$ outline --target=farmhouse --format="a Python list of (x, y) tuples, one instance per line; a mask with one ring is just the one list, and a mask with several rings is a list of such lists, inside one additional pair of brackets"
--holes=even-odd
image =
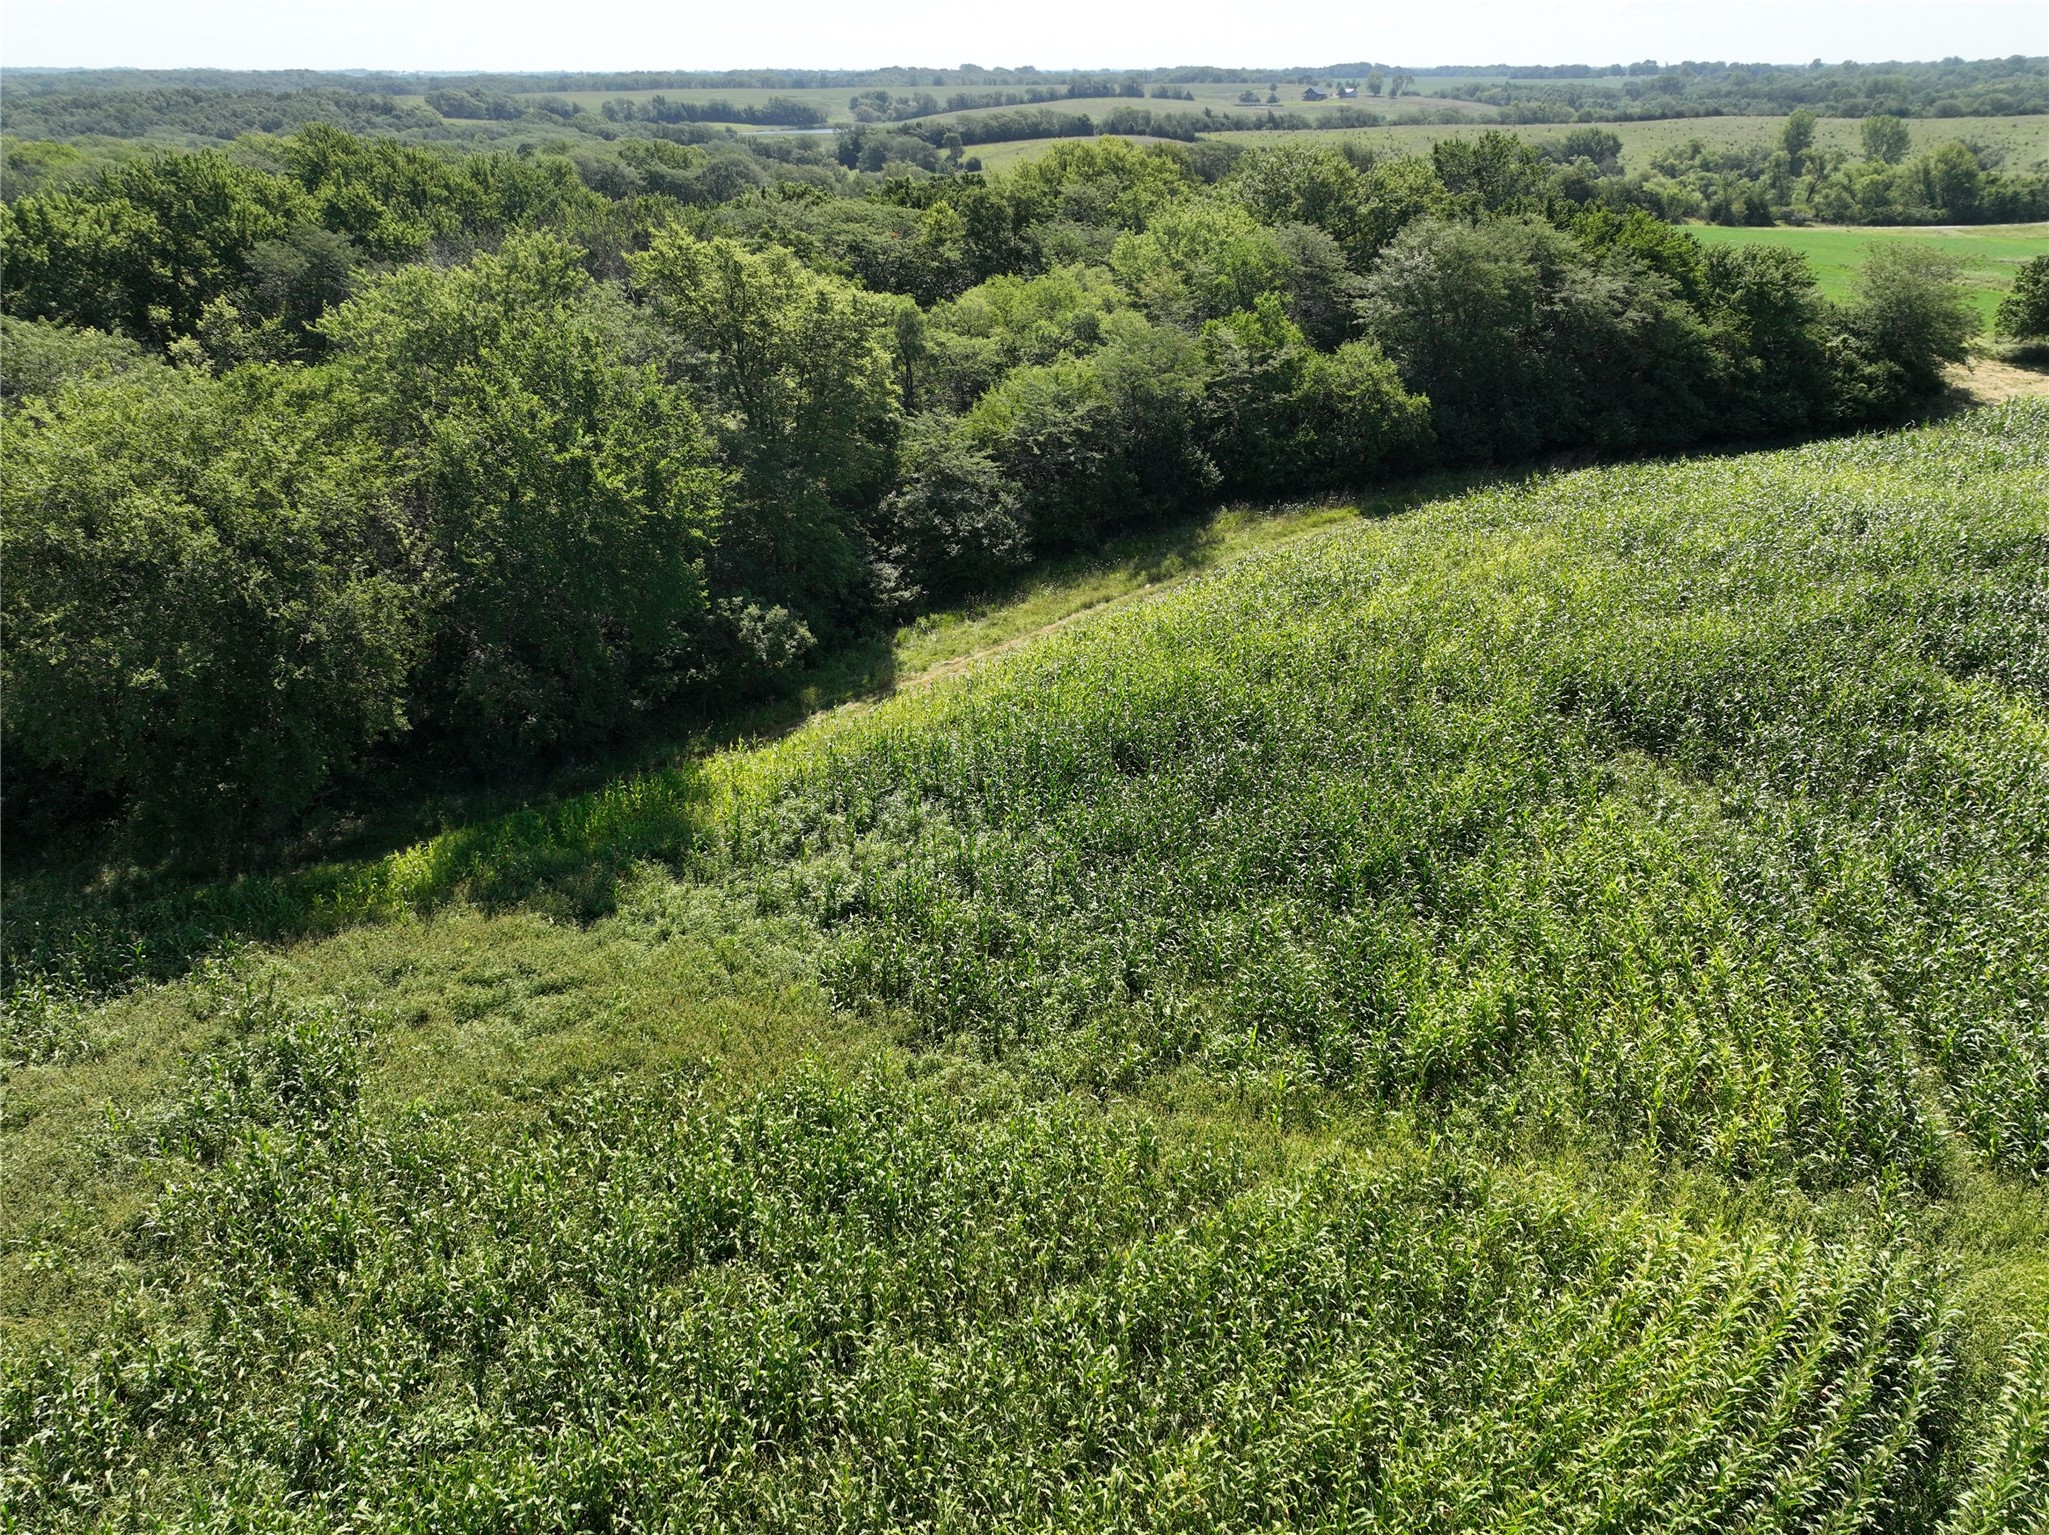
[(1327, 94), (1316, 86), (1312, 85), (1303, 90), (1302, 100), (1312, 102), (1327, 100)]

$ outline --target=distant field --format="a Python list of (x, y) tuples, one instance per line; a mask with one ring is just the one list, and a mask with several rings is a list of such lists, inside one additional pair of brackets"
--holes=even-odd
[[(857, 90), (845, 86), (803, 89), (720, 88), (628, 91), (579, 91), (523, 93), (534, 97), (573, 101), (596, 113), (607, 99), (645, 101), (658, 94), (673, 102), (729, 101), (737, 105), (763, 105), (772, 98), (794, 99), (821, 109), (833, 123), (853, 122), (850, 100)], [(1076, 98), (972, 110), (965, 114), (936, 114), (950, 117), (1036, 105), (1100, 114), (1118, 107), (1145, 106), (1158, 110), (1200, 113), (1204, 108), (1233, 112), (1266, 110), (1267, 82), (1254, 87), (1236, 83), (1186, 86), (1193, 100), (1119, 96)], [(1444, 109), (1488, 115), (1493, 109), (1466, 102), (1421, 97), (1411, 92), (1395, 101), (1362, 95), (1351, 101), (1304, 102), (1301, 85), (1282, 85), (1276, 110), (1315, 118), (1348, 106), (1394, 115)], [(894, 87), (890, 94), (901, 97), (927, 92), (943, 102), (956, 92), (1013, 91), (1022, 96), (1024, 87)], [(1247, 89), (1254, 89), (1260, 98), (1256, 105), (1239, 102), (1238, 96)], [(423, 95), (399, 98), (409, 103), (424, 104)]]
[[(1782, 129), (1784, 118), (1728, 116), (1601, 124), (1622, 139), (1624, 165), (1634, 171), (1649, 157), (1697, 138), (1712, 149), (1772, 143)], [(2049, 115), (2009, 117), (1968, 117), (1912, 120), (1908, 125), (1916, 149), (1960, 139), (2005, 153), (2010, 170), (2036, 169), (2049, 164)], [(1250, 144), (1267, 144), (1304, 136), (1325, 144), (1353, 140), (1388, 151), (1420, 152), (1440, 138), (1478, 133), (1497, 125), (1479, 123), (1472, 125), (1414, 124), (1355, 130), (1224, 133), (1214, 137)], [(1826, 150), (1858, 151), (1861, 124), (1851, 119), (1823, 119), (1817, 129), (1817, 143)], [(1510, 130), (1537, 143), (1560, 138), (1570, 130), (1566, 125), (1521, 125)]]
[[(1268, 146), (1305, 134), (1321, 144), (1353, 140), (1387, 151), (1419, 152), (1443, 136), (1481, 132), (1495, 126), (1491, 106), (1412, 92), (1394, 101), (1362, 95), (1353, 101), (1304, 102), (1301, 85), (1281, 85), (1275, 110), (1316, 119), (1350, 107), (1402, 118), (1449, 110), (1472, 115), (1471, 125), (1400, 121), (1384, 128), (1254, 131), (1217, 134), (1218, 138)], [(1698, 138), (1711, 148), (1770, 144), (1781, 130), (1784, 118), (1723, 116), (1602, 124), (1623, 138), (1625, 166), (1637, 170), (1648, 157)], [(1960, 139), (2004, 153), (2009, 168), (2023, 171), (2049, 167), (2049, 116), (1917, 118), (1908, 124), (1916, 149)], [(728, 101), (737, 105), (764, 105), (772, 98), (788, 98), (819, 108), (832, 124), (852, 123), (849, 86), (784, 90), (727, 88), (689, 90), (532, 92), (533, 96), (571, 100), (596, 113), (607, 100), (645, 101), (657, 93), (674, 102)], [(1120, 107), (1141, 106), (1164, 112), (1250, 112), (1267, 110), (1267, 81), (1253, 86), (1232, 82), (1186, 86), (1193, 100), (1111, 96), (1062, 99), (1038, 105), (1101, 116)], [(990, 169), (1022, 162), (1055, 141), (1027, 140), (972, 147)], [(1841, 152), (1858, 152), (1860, 125), (1855, 119), (1826, 118), (1817, 127), (1820, 147)], [(1510, 130), (1536, 141), (1563, 136), (1568, 125), (1517, 125)], [(943, 101), (961, 87), (896, 87), (890, 93), (902, 97), (923, 90)], [(1430, 80), (1421, 89), (1427, 92), (1499, 77)], [(950, 121), (1018, 108), (996, 106), (934, 116)], [(1242, 103), (1237, 97), (1250, 88), (1260, 97), (1257, 104)], [(1601, 89), (1601, 82), (1581, 82), (1586, 88)], [(423, 105), (423, 96), (399, 98)]]
[(1852, 296), (1856, 276), (1871, 250), (1881, 244), (1915, 244), (1941, 250), (1962, 262), (1962, 273), (1988, 332), (1999, 300), (2010, 287), (2020, 262), (2049, 252), (2049, 224), (1941, 228), (1733, 228), (1697, 225), (1688, 231), (1708, 244), (1767, 244), (1798, 250), (1807, 257), (1827, 298), (1841, 300)]
[[(1632, 171), (1643, 167), (1650, 157), (1696, 138), (1712, 148), (1771, 143), (1782, 129), (1784, 118), (1727, 116), (1600, 124), (1623, 139), (1623, 165)], [(2002, 152), (2009, 170), (2038, 170), (2049, 166), (2049, 115), (2003, 117), (1969, 117), (1912, 120), (1909, 125), (1915, 147), (1924, 148), (1958, 139)], [(1470, 124), (1402, 123), (1374, 129), (1249, 131), (1220, 133), (1206, 136), (1258, 148), (1298, 140), (1319, 144), (1361, 143), (1384, 153), (1421, 153), (1442, 137), (1474, 135), (1499, 125), (1483, 122)], [(1019, 164), (1043, 152), (1052, 141), (1011, 141), (974, 147), (989, 170)], [(1816, 140), (1826, 149), (1857, 152), (1860, 123), (1847, 119), (1823, 119)], [(1560, 138), (1570, 129), (1566, 125), (1518, 125), (1508, 130), (1539, 143)], [(1404, 97), (1395, 111), (1453, 104)]]

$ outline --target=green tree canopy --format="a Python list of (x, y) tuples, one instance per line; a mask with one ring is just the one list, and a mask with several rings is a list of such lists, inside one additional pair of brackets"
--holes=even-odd
[(721, 566), (742, 592), (783, 592), (814, 612), (850, 595), (866, 576), (866, 551), (859, 515), (885, 489), (901, 414), (898, 376), (892, 352), (896, 303), (810, 269), (783, 248), (754, 253), (727, 239), (704, 240), (671, 228), (632, 262), (635, 277), (677, 336), (685, 368), (715, 403), (718, 434), (737, 473), (740, 505), (728, 521), (720, 551)]
[(251, 368), (223, 381), (186, 367), (66, 389), (9, 417), (0, 487), (7, 584), (6, 728), (11, 751), (85, 788), (125, 796), (144, 818), (200, 846), (288, 817), (372, 744), (405, 728), (407, 683), (424, 647), (427, 616), (419, 599), (421, 553), (388, 464), (372, 444), (336, 436), (302, 374)]
[(377, 446), (405, 480), (407, 503), (434, 555), (435, 662), (428, 691), (437, 724), (473, 755), (548, 743), (613, 724), (686, 658), (675, 653), (707, 608), (702, 566), (718, 529), (721, 477), (697, 413), (681, 389), (663, 384), (653, 363), (637, 360), (630, 312), (580, 268), (579, 250), (553, 235), (511, 238), (499, 252), (450, 269), (411, 266), (378, 280), (322, 322), (336, 355), (319, 370), (337, 417)]

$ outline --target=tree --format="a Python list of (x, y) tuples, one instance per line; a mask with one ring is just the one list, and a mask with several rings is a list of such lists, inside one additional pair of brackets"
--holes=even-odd
[(961, 432), (954, 418), (933, 414), (913, 418), (904, 436), (899, 487), (882, 501), (878, 538), (884, 554), (899, 574), (904, 598), (951, 598), (983, 589), (1022, 565), (1029, 555), (1028, 535), (1017, 489), (993, 458)]
[(1428, 435), (1428, 402), (1407, 393), (1393, 367), (1373, 343), (1351, 342), (1328, 354), (1311, 349), (1303, 332), (1288, 319), (1277, 295), (1266, 295), (1254, 308), (1211, 323), (1202, 335), (1212, 377), (1207, 392), (1208, 442), (1228, 492), (1266, 498), (1356, 485)]
[(738, 502), (726, 522), (718, 553), (722, 576), (742, 593), (789, 604), (809, 620), (843, 616), (859, 601), (869, 571), (862, 515), (883, 493), (900, 419), (893, 302), (807, 268), (784, 248), (753, 253), (726, 239), (704, 240), (671, 228), (631, 262), (635, 277), (681, 344), (685, 369), (714, 403), (724, 454), (738, 472)]
[(1959, 279), (1960, 266), (1954, 258), (1919, 245), (1895, 242), (1874, 246), (1859, 275), (1860, 295), (1850, 311), (1851, 329), (1876, 356), (1896, 369), (1910, 394), (1927, 395), (1941, 388), (1941, 365), (1964, 360), (1978, 321)]
[(1093, 354), (1013, 370), (981, 398), (961, 423), (970, 443), (995, 461), (1019, 490), (1035, 553), (1063, 552), (1093, 543), (1106, 532), (1166, 511), (1185, 508), (1215, 488), (1217, 472), (1200, 445), (1200, 423), (1207, 372), (1199, 344), (1178, 328), (1151, 324), (1135, 313), (1123, 310), (1105, 318), (1105, 344)]
[(1789, 114), (1783, 126), (1780, 138), (1780, 146), (1787, 155), (1790, 168), (1795, 175), (1801, 174), (1805, 156), (1813, 144), (1818, 120), (1815, 113), (1809, 108), (1799, 107)]
[(1582, 157), (1599, 165), (1611, 165), (1619, 161), (1623, 146), (1620, 136), (1608, 129), (1591, 126), (1580, 126), (1566, 133), (1559, 150), (1567, 161)]
[(1911, 146), (1910, 132), (1905, 122), (1896, 116), (1877, 114), (1864, 118), (1860, 131), (1863, 149), (1869, 159), (1887, 165), (1897, 164), (1905, 157)]
[(1977, 211), (1984, 177), (1977, 155), (1964, 143), (1952, 140), (1918, 160), (1929, 203), (1947, 217), (1967, 221)]
[(1299, 223), (1319, 229), (1336, 241), (1355, 271), (1365, 271), (1388, 242), (1412, 221), (1448, 210), (1446, 191), (1429, 159), (1405, 156), (1383, 159), (1364, 170), (1337, 150), (1300, 145), (1288, 145), (1246, 155), (1224, 185), (1261, 223), (1276, 227)]
[(432, 553), (435, 615), (425, 705), (443, 735), (477, 760), (606, 731), (693, 666), (677, 649), (706, 611), (704, 565), (720, 515), (721, 479), (711, 445), (687, 396), (634, 357), (633, 321), (622, 302), (582, 272), (579, 250), (557, 236), (534, 234), (509, 239), (499, 252), (450, 269), (409, 266), (376, 281), (320, 323), (336, 354), (314, 374), (329, 389), (333, 412), (402, 474), (406, 501)]
[(1103, 343), (1105, 317), (1130, 305), (1111, 274), (1102, 267), (1064, 266), (1031, 278), (999, 275), (930, 310), (922, 338), (926, 384), (920, 387), (920, 400), (935, 399), (964, 412), (1010, 368), (1043, 364), (1095, 350)]
[(2012, 289), (2001, 301), (1996, 316), (1996, 327), (2000, 334), (2019, 339), (2049, 337), (2049, 254), (2035, 257), (2022, 264)]
[(8, 418), (0, 487), (6, 580), (6, 730), (11, 752), (42, 771), (124, 800), (145, 823), (217, 849), (234, 834), (278, 825), (373, 744), (407, 727), (407, 686), (426, 643), (423, 558), (385, 454), (335, 431), (318, 393), (292, 372), (252, 368), (220, 381), (196, 368), (162, 369), (61, 392)]
[(1386, 76), (1380, 69), (1375, 68), (1370, 70), (1366, 78), (1366, 88), (1370, 96), (1379, 97), (1386, 83)]
[(1714, 370), (1705, 332), (1664, 279), (1620, 248), (1592, 257), (1570, 238), (1538, 220), (1501, 220), (1480, 224), (1435, 221), (1412, 225), (1391, 245), (1370, 277), (1362, 311), (1367, 330), (1397, 363), (1406, 387), (1429, 398), (1437, 436), (1453, 458), (1511, 460), (1567, 443), (1617, 446), (1676, 443), (1701, 435), (1706, 412), (1699, 390)]
[(1048, 153), (1019, 168), (1008, 177), (1010, 195), (1023, 207), (1028, 222), (1066, 221), (1102, 229), (1140, 229), (1161, 206), (1188, 194), (1198, 184), (1182, 158), (1169, 153), (1155, 153), (1118, 138), (1057, 143)]
[(247, 280), (249, 252), (261, 241), (281, 239), (305, 213), (304, 199), (289, 181), (248, 169), (215, 150), (196, 153), (163, 152), (106, 171), (82, 193), (29, 198), (0, 208), (0, 257), (7, 271), (6, 308), (17, 315), (123, 332), (160, 345), (192, 333), (207, 305)]
[(1388, 94), (1390, 101), (1397, 98), (1414, 85), (1414, 76), (1406, 71), (1398, 70), (1393, 73), (1389, 82)]
[(1193, 326), (1236, 310), (1251, 308), (1260, 296), (1284, 285), (1290, 263), (1274, 233), (1236, 204), (1215, 199), (1178, 201), (1161, 209), (1143, 232), (1121, 236), (1111, 254), (1111, 265), (1124, 289), (1151, 316)]
[(1824, 311), (1811, 267), (1798, 251), (1760, 244), (1712, 245), (1701, 255), (1698, 304), (1707, 321), (1716, 354), (1714, 372), (1716, 414), (1726, 434), (1737, 436), (1804, 430), (1831, 414), (1834, 380), (1821, 334)]
[(1516, 135), (1490, 129), (1471, 139), (1459, 137), (1441, 139), (1431, 147), (1431, 161), (1452, 202), (1471, 215), (1544, 214), (1551, 204), (1551, 178), (1540, 151)]
[(0, 316), (0, 400), (11, 404), (22, 399), (52, 396), (74, 380), (102, 378), (154, 368), (161, 360), (129, 338), (103, 331)]

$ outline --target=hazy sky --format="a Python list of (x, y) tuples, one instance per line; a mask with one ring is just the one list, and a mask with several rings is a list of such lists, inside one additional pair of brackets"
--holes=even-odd
[(1978, 57), (2049, 53), (2049, 0), (1400, 0), (1180, 0), (1172, 5), (1113, 0), (912, 0), (908, 3), (795, 0), (750, 5), (743, 0), (136, 0), (8, 0), (0, 14), (0, 64), (63, 66), (568, 70), (982, 64), (1101, 68), (1182, 64), (1310, 65), (1366, 59), (1407, 64), (1715, 59), (1780, 62)]

